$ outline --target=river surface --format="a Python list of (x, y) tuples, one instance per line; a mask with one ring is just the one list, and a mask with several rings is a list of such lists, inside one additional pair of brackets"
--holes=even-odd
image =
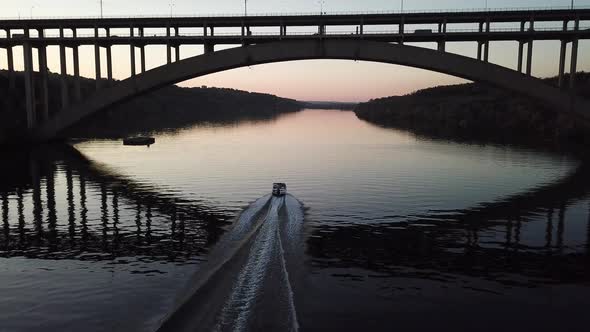
[[(180, 131), (155, 134), (157, 143), (149, 147), (124, 147), (120, 141), (88, 141), (66, 146), (46, 146), (28, 151), (6, 151), (2, 159), (0, 188), (0, 331), (152, 331), (213, 330), (217, 331), (296, 330), (430, 331), (434, 329), (462, 331), (528, 330), (533, 331), (589, 331), (590, 325), (590, 166), (570, 156), (507, 147), (472, 145), (418, 138), (406, 132), (377, 127), (357, 119), (351, 111), (304, 110), (265, 121), (197, 125)], [(289, 195), (280, 198), (269, 195), (273, 182), (287, 182)]]

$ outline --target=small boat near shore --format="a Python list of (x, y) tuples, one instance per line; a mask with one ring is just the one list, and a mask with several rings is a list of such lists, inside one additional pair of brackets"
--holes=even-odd
[(155, 143), (155, 138), (151, 137), (130, 137), (132, 138), (127, 138), (123, 140), (123, 145), (128, 146), (149, 146)]

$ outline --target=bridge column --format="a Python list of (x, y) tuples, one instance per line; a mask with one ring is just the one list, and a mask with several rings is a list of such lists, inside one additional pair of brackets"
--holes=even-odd
[[(67, 67), (66, 48), (63, 44), (59, 46), (60, 52), (60, 71), (61, 99), (61, 103), (62, 109), (69, 107), (69, 95), (67, 79)], [(64, 32), (63, 28), (60, 28), (60, 37), (63, 41), (64, 36)]]
[(443, 39), (442, 41), (438, 41), (438, 51), (443, 52), (445, 52), (445, 42)]
[[(34, 78), (33, 74), (33, 70), (32, 47), (29, 41), (25, 41), (23, 45), (24, 64), (25, 92), (26, 107), (27, 123), (27, 128), (32, 130), (35, 126), (36, 120)], [(28, 28), (25, 32), (26, 39), (29, 35)]]
[[(81, 84), (80, 80), (79, 59), (79, 45), (75, 45), (74, 47), (73, 45), (73, 55), (74, 77), (74, 93), (76, 101), (80, 101), (81, 99)], [(74, 29), (72, 29), (74, 39), (76, 39), (77, 35), (77, 31), (74, 27)]]
[(533, 40), (529, 40), (528, 42), (527, 57), (527, 61), (526, 74), (529, 76), (531, 76), (532, 70), (532, 64), (533, 44)]
[(563, 40), (561, 40), (560, 58), (559, 63), (559, 72), (558, 85), (561, 89), (563, 86), (563, 81), (565, 70), (565, 59), (566, 55), (567, 41)]
[[(130, 45), (130, 57), (131, 75), (132, 77), (136, 75), (135, 58), (135, 46), (133, 41), (132, 41)], [(134, 35), (134, 29), (132, 26), (130, 29), (130, 36), (133, 40)]]
[[(39, 70), (41, 82), (40, 87), (40, 95), (42, 110), (42, 120), (45, 121), (49, 118), (49, 108), (48, 77), (47, 54), (47, 46), (44, 44), (39, 46), (38, 50), (38, 54)], [(40, 38), (44, 38), (44, 29), (38, 30)]]
[[(532, 64), (533, 44), (534, 43), (533, 39), (529, 39), (528, 43), (527, 56), (527, 63), (526, 74), (531, 77), (532, 71)], [(534, 22), (534, 17), (531, 16), (529, 26), (529, 30), (531, 34), (534, 29), (534, 25), (535, 21)]]
[(401, 36), (401, 40), (400, 44), (404, 45), (404, 30), (405, 18), (402, 16), (400, 21), (399, 30)]
[[(95, 52), (95, 72), (96, 86), (96, 90), (99, 90), (101, 85), (101, 67), (100, 50), (100, 46), (98, 42), (99, 41), (96, 41), (94, 46)], [(96, 39), (100, 38), (99, 37), (98, 27), (93, 28), (95, 32), (94, 34)]]
[[(7, 53), (7, 65), (9, 84), (9, 89), (12, 90), (15, 88), (14, 61), (13, 47), (9, 45), (6, 49)], [(11, 31), (10, 29), (6, 29), (7, 38), (11, 38)]]
[(204, 44), (204, 53), (206, 54), (213, 53), (214, 51), (214, 44), (209, 42)]
[(170, 27), (169, 24), (166, 28), (166, 33), (167, 41), (166, 45), (167, 51), (167, 63), (170, 64), (171, 64), (172, 60), (171, 52), (170, 33)]
[[(145, 46), (146, 45), (142, 44), (139, 46), (140, 56), (140, 72), (143, 73), (146, 71), (145, 56)], [(139, 29), (139, 36), (142, 40), (144, 36), (144, 28), (142, 27), (140, 28)]]
[(522, 41), (518, 41), (519, 44), (518, 49), (517, 69), (518, 72), (522, 73), (523, 65), (523, 60), (524, 46), (524, 42)]
[[(575, 87), (575, 81), (577, 69), (578, 44), (579, 43), (578, 38), (577, 36), (573, 38), (572, 45), (571, 53), (570, 76), (570, 88), (573, 94), (573, 90)], [(576, 18), (575, 24), (574, 26), (574, 30), (577, 31), (579, 30), (579, 18)]]
[[(180, 44), (177, 43), (175, 46), (175, 60), (176, 62), (180, 61)], [(180, 36), (179, 35), (179, 29), (178, 27), (174, 27), (174, 32), (176, 37)], [(212, 33), (213, 35), (213, 31), (212, 29)]]
[[(106, 51), (107, 71), (107, 78), (109, 82), (110, 85), (113, 79), (112, 68), (112, 44), (111, 46), (110, 44), (106, 46)], [(106, 36), (110, 38), (110, 28), (106, 28)]]

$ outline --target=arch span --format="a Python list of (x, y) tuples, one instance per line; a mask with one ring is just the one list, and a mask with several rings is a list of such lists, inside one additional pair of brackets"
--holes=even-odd
[(510, 69), (463, 56), (419, 47), (360, 40), (309, 40), (305, 41), (283, 41), (239, 47), (200, 55), (162, 66), (124, 80), (113, 86), (99, 91), (88, 99), (58, 114), (40, 127), (35, 134), (36, 138), (43, 140), (52, 138), (62, 130), (74, 124), (83, 118), (112, 105), (165, 86), (212, 73), (253, 65), (296, 60), (325, 59), (359, 60), (395, 64), (430, 70), (496, 86), (527, 96), (540, 102), (557, 112), (568, 112), (582, 120), (590, 122), (590, 114), (584, 110), (590, 110), (590, 103), (580, 98), (576, 98), (533, 77), (529, 77)]

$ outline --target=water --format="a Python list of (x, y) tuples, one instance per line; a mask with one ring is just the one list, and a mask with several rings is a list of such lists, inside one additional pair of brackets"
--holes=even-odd
[[(178, 327), (197, 323), (200, 330), (317, 330), (429, 330), (442, 327), (463, 331), (513, 329), (586, 331), (589, 324), (585, 310), (590, 302), (590, 240), (590, 167), (572, 157), (514, 148), (460, 144), (416, 138), (404, 132), (376, 127), (357, 119), (352, 112), (308, 110), (267, 121), (242, 122), (231, 125), (204, 124), (178, 132), (156, 134), (157, 143), (150, 147), (125, 147), (117, 141), (94, 141), (75, 144), (75, 148), (48, 146), (32, 151), (6, 153), (0, 181), (2, 228), (0, 243), (0, 331), (79, 330), (152, 331), (195, 291), (200, 300), (190, 299), (182, 309), (196, 317), (188, 324), (184, 315), (172, 316)], [(291, 195), (278, 203), (268, 196), (272, 182), (286, 182)], [(220, 309), (213, 313), (193, 312), (204, 304)]]

